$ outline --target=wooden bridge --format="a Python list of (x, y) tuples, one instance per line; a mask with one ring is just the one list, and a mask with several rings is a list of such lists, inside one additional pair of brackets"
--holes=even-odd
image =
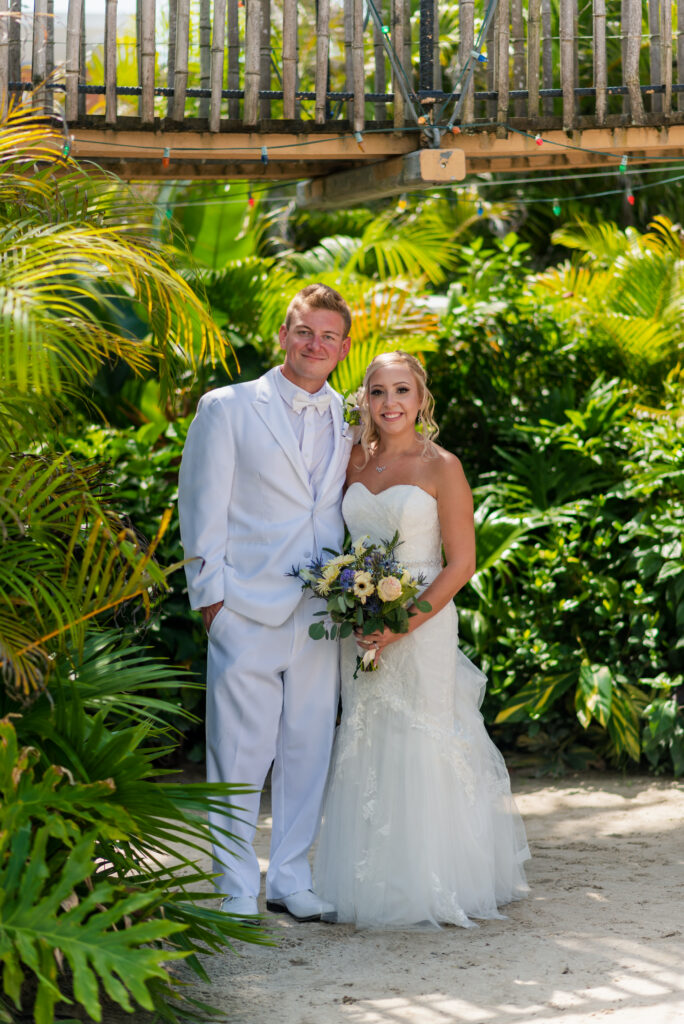
[[(71, 151), (129, 179), (228, 178), (307, 180), (300, 197), (313, 205), (341, 204), (459, 180), (472, 173), (594, 166), (615, 169), (627, 157), (633, 164), (684, 157), (684, 0), (595, 0), (580, 7), (578, 0), (466, 0), (450, 3), (429, 0), (209, 0), (140, 0), (127, 26), (118, 14), (118, 0), (70, 0), (61, 14), (56, 0), (34, 0), (32, 13), (21, 0), (0, 0), (0, 103), (5, 104), (30, 90), (62, 128)], [(91, 27), (96, 13), (103, 13), (99, 34)]]

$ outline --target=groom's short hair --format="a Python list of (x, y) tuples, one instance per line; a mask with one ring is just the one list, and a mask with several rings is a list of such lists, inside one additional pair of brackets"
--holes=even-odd
[(325, 284), (319, 283), (314, 283), (299, 291), (291, 301), (286, 312), (285, 324), (289, 331), (292, 314), (303, 306), (313, 309), (325, 309), (337, 313), (342, 317), (344, 324), (344, 338), (349, 335), (351, 327), (351, 311), (347, 303), (340, 293)]

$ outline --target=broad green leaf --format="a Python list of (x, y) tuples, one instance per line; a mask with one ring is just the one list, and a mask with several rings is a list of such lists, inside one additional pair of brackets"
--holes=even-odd
[(547, 710), (576, 682), (577, 676), (574, 671), (555, 676), (543, 676), (535, 678), (525, 685), (505, 706), (499, 713), (495, 719), (496, 723), (523, 721), (529, 717), (536, 717), (542, 714)]
[(580, 667), (579, 684), (576, 695), (576, 709), (578, 717), (585, 729), (589, 724), (593, 716), (604, 728), (610, 719), (613, 693), (613, 679), (610, 670), (605, 666), (584, 664)]

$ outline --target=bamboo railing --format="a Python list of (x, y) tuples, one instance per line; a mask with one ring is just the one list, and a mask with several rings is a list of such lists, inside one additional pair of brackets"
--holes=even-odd
[(680, 123), (684, 122), (684, 0), (593, 0), (589, 6), (574, 0), (461, 0), (452, 4), (431, 0), (223, 0), (163, 0), (137, 0), (136, 16), (124, 18), (115, 0), (98, 1), (68, 0), (66, 17), (55, 13), (54, 0), (35, 0), (30, 14), (20, 0), (0, 0), (0, 107), (29, 90), (44, 108), (70, 124), (206, 130), (216, 133), (256, 128), (291, 131), (306, 122), (307, 130), (350, 130), (358, 134), (374, 127), (404, 131), (420, 127), (428, 133), (496, 127), (500, 135), (512, 127), (528, 129)]

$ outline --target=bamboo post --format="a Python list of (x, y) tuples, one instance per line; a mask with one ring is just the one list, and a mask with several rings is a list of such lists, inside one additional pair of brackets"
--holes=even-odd
[(672, 10), (670, 0), (666, 0), (662, 5), (662, 20), (661, 24), (662, 40), (663, 82), (665, 88), (662, 105), (662, 110), (668, 120), (672, 111)]
[(324, 124), (326, 119), (329, 58), (330, 21), (330, 9), (329, 0), (319, 0), (317, 16), (317, 41), (315, 91), (316, 95), (315, 104), (315, 123)]
[(109, 125), (115, 124), (117, 119), (117, 97), (116, 93), (117, 73), (117, 0), (106, 0), (105, 22), (104, 57), (105, 97), (105, 122)]
[(0, 0), (0, 117), (4, 117), (9, 103), (9, 62), (10, 58), (9, 47), (9, 27), (10, 21), (8, 0)]
[[(79, 64), (79, 85), (87, 85), (87, 60), (86, 37), (86, 23), (85, 0), (83, 0), (81, 11), (80, 53)], [(86, 95), (85, 90), (79, 89), (78, 96), (78, 115), (79, 119), (84, 118), (86, 113)]]
[[(401, 57), (403, 54), (405, 34), (404, 18), (405, 14), (404, 0), (392, 0), (391, 7), (391, 34), (392, 44), (396, 53)], [(393, 106), (393, 118), (395, 130), (403, 128), (405, 123), (405, 104), (402, 89), (402, 84), (399, 79), (396, 70), (392, 68), (392, 89), (394, 97)]]
[[(620, 30), (621, 52), (621, 85), (625, 83), (624, 74), (626, 65), (627, 49), (627, 22), (629, 14), (627, 6), (627, 0), (621, 0), (620, 5)], [(622, 113), (626, 115), (629, 111), (629, 101), (628, 96), (624, 95), (622, 101)]]
[[(169, 6), (169, 30), (167, 56), (167, 88), (172, 90), (174, 88), (175, 66), (176, 36), (177, 8), (177, 0), (168, 0)], [(173, 118), (173, 95), (167, 96), (167, 117)]]
[[(344, 4), (343, 8), (344, 14), (344, 44), (345, 66), (345, 91), (353, 94), (353, 80), (354, 76), (353, 59), (353, 10), (354, 0), (344, 0)], [(348, 119), (350, 124), (353, 124), (354, 110), (353, 98), (347, 103)]]
[(573, 128), (575, 116), (575, 105), (574, 84), (575, 76), (574, 5), (573, 0), (560, 0), (560, 21), (559, 25), (560, 47), (560, 62), (562, 97), (562, 122), (564, 131)]
[[(199, 45), (200, 67), (200, 90), (209, 91), (211, 76), (211, 0), (200, 0), (199, 17)], [(210, 98), (202, 96), (199, 102), (199, 117), (208, 118), (210, 109)]]
[[(579, 13), (578, 0), (572, 0), (573, 12), (573, 37), (574, 41), (573, 50), (573, 74), (574, 88), (577, 89), (580, 84), (579, 44)], [(575, 94), (574, 112), (575, 118), (579, 113), (579, 99)]]
[(411, 0), (404, 0), (404, 32), (403, 55), (402, 61), (407, 81), (412, 83), (412, 48), (411, 25)]
[(283, 72), (283, 115), (285, 119), (294, 119), (296, 115), (297, 61), (298, 37), (297, 8), (296, 0), (283, 0), (283, 49), (282, 62)]
[[(229, 90), (237, 91), (240, 87), (240, 45), (238, 0), (228, 0), (227, 7), (228, 55), (228, 73), (227, 86)], [(229, 98), (228, 105), (228, 117), (236, 121), (239, 117), (239, 98)]]
[[(678, 27), (677, 36), (677, 81), (679, 85), (684, 85), (684, 0), (677, 0), (677, 23)], [(677, 95), (677, 107), (679, 111), (684, 110), (684, 92), (679, 91)]]
[(32, 47), (32, 81), (36, 96), (36, 104), (45, 107), (45, 95), (44, 84), (47, 72), (47, 31), (46, 27), (47, 13), (47, 0), (34, 0), (33, 36)]
[(78, 96), (80, 49), (80, 37), (83, 0), (69, 0), (67, 15), (65, 80), (66, 93), (65, 100), (65, 118), (67, 122), (78, 120)]
[[(651, 85), (662, 85), (662, 80), (660, 12), (660, 0), (648, 0), (649, 53), (649, 81)], [(662, 112), (662, 95), (655, 93), (651, 97), (651, 112)], [(666, 5), (670, 0), (666, 0)]]
[(214, 0), (213, 29), (212, 34), (210, 80), (211, 94), (209, 120), (209, 131), (218, 132), (220, 128), (220, 119), (223, 83), (224, 61), (224, 49), (226, 22), (226, 0)]
[(498, 123), (497, 137), (505, 137), (507, 129), (510, 83), (509, 72), (510, 9), (510, 0), (499, 0), (498, 9), (499, 16), (498, 23), (497, 85), (497, 106), (496, 119)]
[[(460, 0), (459, 20), (460, 26), (459, 70), (463, 69), (474, 48), (474, 0)], [(467, 74), (461, 80), (461, 88), (466, 90), (461, 107), (461, 123), (471, 123), (474, 119), (474, 76), (470, 76), (466, 85)]]
[[(243, 121), (246, 126), (256, 126), (258, 118), (260, 68), (261, 0), (246, 0), (245, 49), (245, 81), (243, 115)], [(290, 99), (294, 104), (294, 82)], [(283, 15), (284, 19), (284, 30), (286, 12), (284, 7)], [(286, 113), (286, 117), (293, 116)]]
[[(48, 82), (52, 83), (55, 68), (54, 51), (55, 28), (54, 5), (54, 0), (47, 0), (46, 33), (47, 33), (46, 48), (46, 78)], [(51, 112), (55, 109), (54, 97), (54, 93), (50, 90), (46, 89), (45, 96), (45, 101), (46, 111)], [(81, 66), (85, 67), (85, 61), (83, 61)]]
[[(522, 0), (512, 0), (511, 7), (511, 36), (513, 56), (513, 86), (515, 90), (524, 90), (526, 85), (526, 71), (524, 25), (522, 7)], [(525, 109), (525, 102), (523, 98), (515, 98), (514, 103), (514, 112), (516, 117), (524, 117)]]
[[(553, 85), (552, 26), (551, 0), (541, 0), (542, 34), (542, 89), (551, 89)], [(544, 97), (542, 104), (543, 115), (553, 116), (554, 106), (553, 97)]]
[(599, 125), (605, 124), (607, 110), (607, 61), (606, 38), (606, 0), (594, 0), (593, 23), (593, 48), (594, 84), (596, 99), (596, 118)]
[(21, 6), (22, 0), (10, 0), (9, 45), (9, 81), (13, 83), (18, 83), (21, 79)]
[[(261, 11), (262, 18), (260, 40), (260, 91), (270, 91), (271, 85), (271, 0), (262, 0)], [(261, 97), (260, 102), (260, 118), (269, 119), (271, 115), (271, 100), (267, 97)]]
[(353, 84), (354, 101), (353, 128), (354, 132), (362, 132), (365, 126), (365, 80), (364, 57), (364, 43), (363, 39), (364, 19), (363, 0), (354, 0), (353, 7), (353, 31), (352, 50)]
[(189, 33), (190, 23), (190, 0), (177, 0), (176, 35), (174, 78), (174, 92), (172, 114), (173, 120), (178, 122), (183, 121), (185, 113), (185, 103), (188, 79)]
[[(374, 91), (378, 94), (385, 94), (386, 88), (385, 55), (382, 29), (374, 20), (373, 24), (374, 30), (373, 44), (374, 48)], [(386, 117), (386, 103), (376, 102), (374, 108), (374, 116), (376, 121), (383, 121)], [(383, 24), (385, 24), (382, 1), (378, 0), (376, 6)]]
[[(487, 34), (487, 91), (490, 93), (496, 93), (497, 71), (499, 53), (497, 44), (498, 36), (498, 28), (500, 21), (500, 8), (497, 7), (496, 13), (489, 23)], [(497, 103), (497, 99), (491, 99), (486, 102), (487, 115), (492, 120), (496, 120)]]
[(641, 0), (624, 0), (625, 26), (623, 33), (626, 43), (623, 73), (628, 92), (630, 112), (632, 123), (638, 125), (644, 122), (644, 109), (640, 86), (639, 61), (642, 37), (641, 22)]
[(442, 74), (440, 44), (440, 29), (439, 6), (439, 0), (434, 0), (434, 7), (433, 20), (434, 30), (433, 53), (433, 67), (434, 71), (433, 80), (433, 89), (436, 91), (442, 91)]
[(532, 119), (537, 118), (539, 114), (540, 84), (539, 78), (540, 70), (541, 32), (541, 0), (530, 0), (528, 15), (527, 62), (528, 100), (528, 117)]
[(434, 0), (421, 0), (420, 7), (419, 50), (419, 91), (432, 91), (434, 84)]

